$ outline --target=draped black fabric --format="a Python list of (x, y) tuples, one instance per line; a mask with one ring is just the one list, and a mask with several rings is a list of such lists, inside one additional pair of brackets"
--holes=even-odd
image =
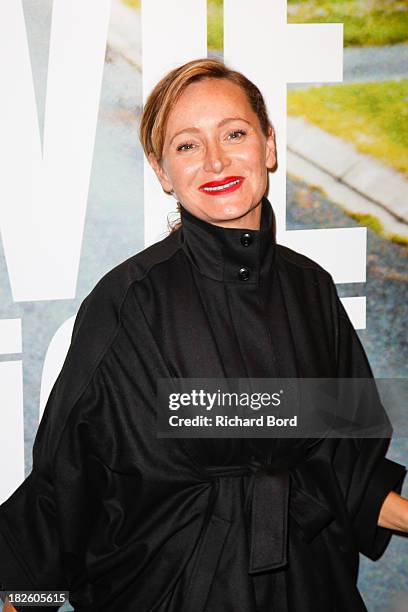
[(274, 242), (272, 231), (273, 215), (270, 203), (264, 198), (260, 230), (224, 228), (207, 223), (182, 208), (182, 228), (116, 267), (102, 278), (80, 306), (65, 363), (51, 393), (35, 439), (32, 473), (0, 508), (0, 583), (7, 589), (70, 590), (70, 602), (77, 612), (355, 612), (367, 609), (356, 587), (359, 552), (374, 560), (381, 556), (393, 532), (376, 525), (381, 506), (391, 489), (400, 492), (406, 468), (386, 458), (389, 439), (212, 439), (170, 439), (156, 437), (156, 384), (158, 378), (372, 377), (370, 367), (357, 335), (339, 299), (331, 276), (312, 260)]

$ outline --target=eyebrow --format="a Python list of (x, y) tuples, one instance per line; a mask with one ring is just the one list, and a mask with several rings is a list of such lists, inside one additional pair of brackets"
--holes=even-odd
[[(228, 117), (219, 122), (220, 123), (216, 126), (221, 127), (227, 123), (233, 121), (239, 120), (244, 122), (250, 125), (250, 122), (245, 119), (241, 117)], [(172, 138), (169, 144), (171, 144), (176, 137), (183, 133), (187, 132), (191, 132), (196, 133), (200, 132), (200, 129), (193, 127), (186, 127), (188, 128), (184, 128), (176, 133)]]

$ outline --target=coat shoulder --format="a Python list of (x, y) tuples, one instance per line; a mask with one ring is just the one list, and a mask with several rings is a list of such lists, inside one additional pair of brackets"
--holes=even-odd
[(104, 275), (98, 282), (88, 296), (99, 297), (99, 296), (115, 298), (120, 302), (125, 295), (130, 285), (145, 278), (154, 267), (167, 261), (173, 257), (180, 249), (180, 244), (177, 233), (175, 232), (139, 252), (117, 265)]
[(180, 249), (179, 234), (175, 232), (162, 240), (148, 247), (120, 263), (102, 276), (80, 305), (75, 321), (71, 340), (74, 340), (80, 329), (93, 331), (95, 336), (99, 336), (105, 338), (105, 346), (109, 344), (108, 339), (114, 337), (120, 324), (122, 310), (132, 287), (144, 279), (155, 266), (169, 261)]
[(319, 273), (329, 281), (333, 279), (328, 271), (315, 261), (305, 255), (294, 250), (282, 244), (276, 244), (276, 251), (279, 263), (289, 271), (293, 271), (297, 270), (300, 272), (310, 270)]
[(82, 301), (78, 313), (74, 331), (84, 319), (88, 321), (105, 319), (116, 323), (120, 318), (120, 312), (127, 297), (130, 288), (145, 278), (153, 268), (168, 261), (179, 251), (180, 247), (177, 232), (175, 232), (139, 252), (120, 263), (103, 275), (90, 292)]

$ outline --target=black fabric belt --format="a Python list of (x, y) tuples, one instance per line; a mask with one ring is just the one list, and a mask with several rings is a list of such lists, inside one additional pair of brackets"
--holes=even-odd
[[(291, 481), (290, 470), (279, 468), (267, 463), (261, 463), (253, 459), (248, 464), (240, 466), (210, 466), (205, 468), (206, 473), (212, 478), (251, 475), (246, 508), (250, 516), (250, 552), (249, 573), (253, 574), (283, 567), (287, 562), (288, 519), (289, 513), (301, 529), (306, 540), (310, 541), (326, 526), (332, 521), (334, 517), (331, 511), (323, 501), (311, 495), (300, 488)], [(216, 502), (213, 498), (211, 506)]]

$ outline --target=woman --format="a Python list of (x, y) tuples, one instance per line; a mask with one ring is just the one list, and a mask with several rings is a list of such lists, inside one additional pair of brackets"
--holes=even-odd
[(339, 299), (330, 275), (311, 260), (274, 242), (273, 213), (265, 194), (269, 170), (277, 166), (274, 133), (260, 92), (249, 80), (215, 60), (195, 60), (170, 72), (154, 89), (146, 104), (141, 123), (141, 144), (164, 190), (177, 198), (182, 223), (167, 237), (110, 271), (80, 305), (67, 358), (50, 396), (33, 448), (33, 471), (17, 491), (0, 508), (0, 580), (6, 589), (69, 590), (71, 603), (77, 611), (200, 612), (280, 612), (359, 611), (367, 609), (356, 587), (359, 551), (376, 560), (386, 548), (393, 529), (408, 531), (408, 501), (399, 496), (406, 468), (385, 458), (388, 440), (339, 438), (315, 439), (157, 438), (156, 384), (160, 378), (369, 378), (371, 373), (364, 351)]

